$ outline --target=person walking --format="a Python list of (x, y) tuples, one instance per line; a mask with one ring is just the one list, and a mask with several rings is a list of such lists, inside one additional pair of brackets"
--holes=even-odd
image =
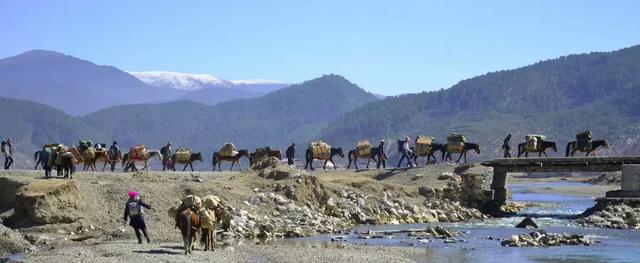
[(413, 163), (411, 161), (411, 155), (413, 152), (410, 147), (409, 142), (410, 144), (410, 137), (407, 136), (404, 140), (401, 140), (402, 145), (401, 149), (402, 156), (399, 162), (398, 163), (397, 167), (400, 168), (403, 161), (406, 157), (407, 162), (409, 167), (414, 167)]
[(292, 143), (286, 150), (285, 154), (288, 161), (288, 165), (291, 166), (295, 166), (294, 160), (295, 158), (296, 143)]
[(5, 158), (4, 167), (5, 170), (8, 170), (13, 163), (14, 162), (13, 157), (13, 146), (11, 138), (7, 138), (7, 140), (6, 141), (2, 141), (1, 146), (1, 150), (4, 155)]
[(375, 155), (378, 159), (376, 164), (376, 168), (378, 169), (382, 166), (383, 169), (386, 169), (386, 163), (387, 157), (384, 149), (385, 141), (383, 140), (381, 140), (379, 145), (376, 149)]
[(110, 164), (111, 168), (110, 166), (111, 173), (115, 171), (115, 167), (120, 157), (122, 156), (121, 151), (118, 145), (117, 146), (117, 141), (113, 141), (113, 143), (110, 147), (109, 150)]
[(165, 171), (167, 169), (171, 170), (172, 168), (171, 160), (172, 152), (172, 148), (171, 150), (172, 143), (168, 141), (167, 145), (160, 150), (162, 157), (163, 171)]
[(139, 244), (143, 243), (142, 242), (141, 231), (145, 237), (148, 243), (150, 243), (150, 239), (149, 237), (144, 219), (144, 208), (153, 209), (141, 199), (138, 192), (134, 191), (128, 192), (129, 198), (127, 202), (126, 202), (124, 214), (124, 221), (125, 225), (129, 220), (129, 225), (133, 228)]
[(504, 158), (511, 158), (510, 149), (510, 145), (511, 134), (507, 134), (509, 135), (504, 139), (503, 143), (502, 148), (504, 151), (503, 159)]

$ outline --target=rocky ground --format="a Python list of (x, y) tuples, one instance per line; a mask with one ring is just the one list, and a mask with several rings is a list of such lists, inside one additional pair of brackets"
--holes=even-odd
[(599, 200), (597, 205), (584, 213), (582, 218), (578, 219), (578, 223), (584, 226), (590, 226), (606, 228), (627, 229), (640, 229), (640, 201), (604, 200)]
[[(311, 173), (291, 168), (267, 161), (254, 170), (241, 172), (128, 173), (77, 173), (73, 180), (43, 179), (41, 171), (18, 171), (0, 172), (0, 218), (4, 224), (15, 229), (5, 229), (13, 249), (0, 251), (4, 255), (25, 251), (31, 261), (49, 261), (48, 255), (61, 259), (77, 253), (79, 258), (96, 258), (112, 262), (134, 255), (127, 242), (135, 239), (132, 230), (122, 220), (127, 192), (133, 190), (141, 192), (142, 198), (154, 208), (147, 213), (147, 222), (153, 242), (171, 251), (153, 250), (140, 254), (168, 259), (176, 252), (180, 252), (173, 243), (181, 239), (166, 211), (188, 193), (202, 196), (212, 194), (221, 197), (230, 214), (229, 228), (220, 235), (229, 245), (249, 240), (307, 236), (322, 233), (340, 233), (357, 224), (387, 224), (449, 222), (480, 220), (487, 217), (476, 209), (491, 196), (486, 191), (490, 182), (490, 170), (476, 166), (441, 165), (407, 170), (319, 171)], [(380, 261), (394, 255), (395, 248), (376, 249), (335, 247), (330, 249), (337, 255), (351, 254)], [(267, 252), (270, 246), (250, 245), (233, 245), (236, 250), (221, 250), (235, 260), (253, 256), (270, 258)], [(328, 261), (335, 258), (330, 252), (323, 257), (314, 257), (312, 261)], [(302, 249), (296, 253), (312, 253), (313, 249)]]
[(553, 246), (576, 245), (583, 245), (587, 246), (593, 244), (594, 241), (581, 235), (572, 235), (564, 233), (560, 234), (547, 233), (545, 230), (537, 230), (527, 234), (513, 235), (508, 239), (501, 242), (501, 246), (514, 247), (546, 247)]

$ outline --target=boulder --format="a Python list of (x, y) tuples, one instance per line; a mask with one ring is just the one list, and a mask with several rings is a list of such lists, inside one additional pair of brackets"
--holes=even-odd
[(16, 195), (15, 200), (14, 215), (10, 220), (12, 224), (19, 225), (34, 225), (64, 223), (72, 223), (83, 217), (82, 216), (80, 207), (82, 199), (77, 185), (74, 181), (68, 180), (35, 180), (29, 184), (21, 187)]
[(435, 191), (432, 187), (428, 186), (420, 186), (418, 189), (418, 194), (427, 198), (431, 198), (435, 197)]
[(266, 179), (280, 180), (290, 178), (292, 178), (302, 173), (302, 172), (296, 169), (287, 166), (281, 165), (279, 165), (275, 168), (268, 168), (260, 170), (259, 174), (257, 175)]
[[(6, 256), (32, 251), (35, 249), (24, 237), (15, 231), (0, 224), (0, 257)], [(2, 261), (1, 257), (0, 261)]]
[(514, 227), (518, 228), (538, 228), (537, 224), (529, 217), (527, 215), (521, 222)]
[(3, 213), (11, 209), (15, 206), (15, 196), (18, 192), (19, 188), (29, 183), (27, 180), (19, 178), (5, 177), (0, 177), (0, 213)]
[(279, 159), (275, 157), (269, 157), (257, 162), (257, 163), (252, 166), (252, 169), (255, 170), (260, 170), (268, 168), (277, 168), (277, 167), (282, 165)]

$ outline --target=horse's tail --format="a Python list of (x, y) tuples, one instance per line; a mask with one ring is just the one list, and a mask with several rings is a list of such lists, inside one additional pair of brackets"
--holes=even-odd
[(34, 162), (37, 161), (39, 154), (40, 156), (40, 151), (36, 151), (34, 154)]
[(187, 210), (188, 211), (186, 211), (182, 213), (180, 218), (182, 227), (181, 232), (182, 232), (183, 240), (185, 248), (185, 252), (189, 250), (191, 238), (190, 234), (191, 230), (191, 212)]
[(570, 154), (571, 147), (573, 143), (574, 142), (571, 142), (567, 143), (566, 149), (566, 153), (565, 157), (568, 157)]

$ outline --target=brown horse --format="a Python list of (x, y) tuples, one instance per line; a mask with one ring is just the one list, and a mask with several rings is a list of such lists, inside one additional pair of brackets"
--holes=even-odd
[(280, 150), (274, 150), (268, 149), (268, 153), (265, 149), (265, 151), (258, 151), (251, 153), (249, 157), (250, 165), (254, 165), (257, 161), (259, 159), (263, 157), (274, 157), (279, 159), (277, 160), (282, 160), (282, 154)]
[(175, 154), (174, 153), (171, 157), (171, 167), (174, 172), (176, 170), (175, 165), (179, 163), (184, 164), (183, 171), (185, 171), (188, 165), (192, 169), (190, 170), (194, 171), (192, 164), (196, 161), (201, 161), (202, 163), (203, 159), (202, 156), (200, 152), (197, 153), (192, 153), (189, 159), (185, 161), (186, 160), (177, 160), (177, 155)]
[[(596, 152), (597, 148), (601, 147), (604, 148), (608, 148), (610, 147), (607, 141), (605, 140), (592, 140), (592, 147), (586, 151), (586, 156), (589, 156), (592, 152), (594, 157), (597, 156)], [(566, 157), (573, 156), (574, 156), (576, 151), (581, 151), (581, 149), (577, 149), (576, 145), (577, 141), (572, 141), (567, 144), (566, 149)]]
[(190, 208), (187, 208), (178, 215), (178, 228), (180, 229), (183, 239), (184, 247), (185, 251), (185, 255), (191, 254), (193, 249), (195, 246), (198, 239), (197, 237), (200, 227), (200, 220), (198, 214)]
[(334, 169), (338, 168), (333, 160), (334, 155), (338, 155), (342, 158), (344, 158), (344, 156), (342, 148), (338, 147), (339, 148), (331, 148), (329, 157), (327, 158), (322, 158), (313, 156), (313, 151), (309, 148), (305, 151), (305, 157), (306, 161), (304, 170), (305, 169), (309, 166), (311, 170), (314, 170), (313, 165), (313, 160), (317, 159), (320, 160), (325, 160), (323, 168), (324, 169), (326, 170), (326, 166), (329, 161), (334, 165)]
[(76, 161), (74, 157), (70, 155), (62, 155), (60, 164), (57, 169), (58, 169), (58, 176), (60, 176), (63, 172), (64, 174), (64, 178), (74, 179), (72, 178), (73, 174), (75, 171), (75, 165)]
[[(480, 149), (479, 144), (473, 143), (464, 143), (464, 146), (462, 152), (460, 152), (460, 157), (455, 161), (457, 164), (464, 155), (464, 162), (467, 163), (467, 152), (471, 150), (475, 150), (477, 154), (480, 154)], [(447, 161), (453, 161), (452, 157), (451, 156), (452, 152), (448, 152), (447, 147), (445, 143), (446, 158)]]
[(348, 164), (347, 169), (349, 169), (352, 162), (354, 163), (355, 169), (359, 169), (358, 166), (357, 162), (358, 158), (360, 158), (367, 159), (367, 163), (366, 168), (369, 169), (369, 166), (372, 159), (375, 162), (377, 162), (377, 158), (380, 158), (377, 156), (378, 148), (379, 147), (372, 147), (370, 151), (368, 153), (364, 154), (360, 154), (358, 150), (356, 149), (349, 151), (347, 156), (348, 156), (349, 163)]
[(93, 158), (87, 158), (85, 154), (85, 156), (83, 156), (84, 160), (84, 164), (83, 171), (87, 171), (89, 168), (93, 171), (97, 171), (96, 164), (99, 160), (100, 161), (104, 162), (103, 171), (106, 166), (107, 163), (111, 163), (110, 157), (107, 151), (105, 150), (95, 150), (95, 153)]
[(427, 157), (427, 161), (426, 164), (428, 165), (432, 163), (430, 158), (433, 158), (433, 162), (434, 164), (437, 160), (437, 156), (436, 158), (435, 154), (438, 150), (442, 152), (442, 159), (444, 159), (444, 156), (446, 152), (446, 145), (444, 144), (436, 143), (432, 143), (430, 153), (418, 154), (415, 151), (415, 147), (411, 147), (411, 149), (415, 152), (409, 157), (412, 157), (416, 165), (418, 164), (418, 160), (417, 162), (418, 157)]
[(122, 161), (123, 157), (120, 151), (116, 152), (118, 153), (115, 153), (111, 151), (106, 151), (108, 157), (106, 161), (104, 163), (102, 170), (103, 172), (105, 169), (107, 164), (111, 165), (111, 172), (114, 172), (115, 164), (117, 164), (121, 159)]
[(157, 150), (145, 150), (142, 155), (141, 158), (137, 159), (132, 159), (131, 157), (131, 153), (125, 153), (122, 159), (122, 164), (124, 172), (127, 172), (129, 168), (132, 168), (135, 172), (139, 171), (135, 165), (136, 162), (143, 162), (144, 164), (143, 168), (140, 170), (144, 171), (148, 171), (148, 165), (151, 159), (151, 158), (156, 157), (161, 161), (161, 155), (159, 151)]
[(221, 168), (220, 168), (222, 161), (228, 161), (232, 163), (230, 169), (231, 172), (236, 162), (238, 165), (241, 172), (242, 170), (240, 164), (240, 159), (243, 157), (249, 158), (250, 157), (249, 153), (247, 149), (242, 149), (244, 150), (239, 150), (238, 153), (233, 156), (221, 156), (218, 152), (214, 152), (212, 158), (213, 170), (215, 171), (216, 164), (218, 166), (218, 170), (221, 171)]
[(521, 157), (522, 153), (523, 155), (524, 153), (525, 157), (528, 157), (528, 153), (538, 153), (538, 154), (540, 158), (543, 153), (547, 158), (547, 148), (552, 148), (555, 152), (559, 151), (557, 149), (556, 143), (551, 141), (540, 141), (539, 145), (535, 151), (529, 151), (526, 146), (527, 142), (522, 143), (518, 144), (518, 157)]

